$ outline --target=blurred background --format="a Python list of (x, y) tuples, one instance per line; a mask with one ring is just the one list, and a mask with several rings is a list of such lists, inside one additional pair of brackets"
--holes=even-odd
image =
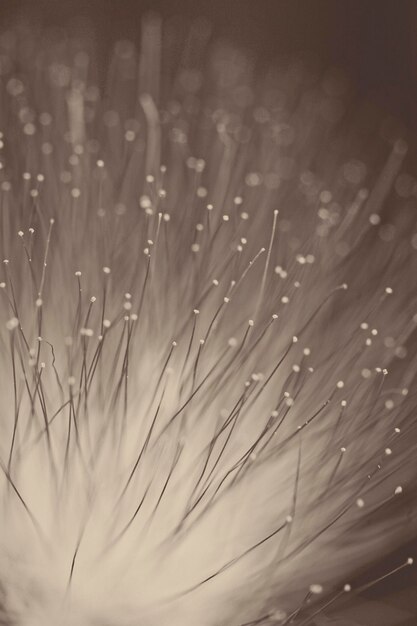
[(166, 17), (178, 15), (189, 17), (204, 16), (212, 22), (215, 35), (226, 37), (254, 51), (260, 62), (272, 61), (274, 57), (303, 51), (319, 57), (322, 63), (344, 67), (363, 94), (369, 95), (402, 121), (414, 133), (417, 129), (417, 0), (0, 0), (0, 23), (5, 24), (21, 13), (30, 14), (32, 19), (41, 20), (48, 25), (65, 25), (79, 17), (88, 20), (98, 32), (103, 51), (117, 38), (138, 39), (140, 30), (140, 16), (151, 9)]
[[(397, 118), (403, 126), (410, 142), (416, 144), (417, 130), (417, 0), (0, 0), (0, 29), (7, 27), (22, 15), (48, 27), (60, 27), (83, 23), (89, 24), (95, 32), (104, 68), (113, 43), (119, 38), (139, 41), (141, 16), (151, 10), (165, 17), (181, 16), (190, 19), (201, 16), (208, 18), (213, 26), (214, 36), (226, 38), (252, 52), (260, 64), (269, 64), (282, 55), (306, 54), (318, 59), (325, 66), (334, 66), (343, 68), (356, 86), (360, 98), (368, 98)], [(378, 619), (378, 625), (415, 626), (417, 617), (417, 577), (414, 566), (403, 571), (357, 597), (344, 624), (376, 626), (375, 615), (386, 615)], [(417, 548), (415, 542), (389, 557), (361, 576), (359, 583), (369, 581), (401, 563), (410, 555), (417, 561)], [(329, 621), (322, 621), (318, 618), (316, 624), (343, 624), (335, 617)], [(375, 610), (375, 603), (384, 606), (384, 613)]]

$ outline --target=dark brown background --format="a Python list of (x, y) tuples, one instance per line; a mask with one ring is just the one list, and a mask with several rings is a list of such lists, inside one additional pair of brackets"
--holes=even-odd
[(270, 60), (275, 56), (287, 52), (310, 51), (320, 57), (323, 62), (342, 66), (348, 71), (359, 88), (400, 118), (413, 132), (417, 132), (417, 0), (0, 0), (0, 24), (23, 10), (28, 11), (48, 24), (65, 24), (76, 15), (87, 17), (98, 31), (104, 46), (118, 37), (138, 38), (140, 14), (151, 9), (165, 15), (184, 14), (190, 16), (204, 15), (212, 21), (217, 34), (225, 35), (254, 50), (258, 56)]

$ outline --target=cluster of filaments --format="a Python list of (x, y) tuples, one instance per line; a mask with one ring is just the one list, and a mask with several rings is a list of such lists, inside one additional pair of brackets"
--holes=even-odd
[(1, 283), (1, 551), (8, 609), (23, 616), (29, 588), (32, 623), (74, 606), (89, 614), (113, 615), (129, 624), (141, 610), (150, 623), (214, 624), (309, 623), (311, 600), (324, 591), (335, 601), (350, 588), (350, 576), (389, 546), (405, 539), (415, 521), (412, 452), (415, 435), (415, 300), (405, 275), (416, 266), (414, 224), (416, 181), (401, 170), (406, 151), (390, 120), (371, 119), (353, 106), (348, 85), (338, 73), (325, 74), (301, 61), (283, 66), (255, 81), (253, 65), (237, 51), (222, 44), (204, 52), (210, 29), (201, 21), (192, 26), (180, 51), (177, 37), (162, 37), (158, 19), (145, 20), (140, 56), (129, 42), (117, 43), (104, 86), (89, 43), (55, 33), (45, 38), (15, 30), (0, 35), (0, 248), (3, 265)]

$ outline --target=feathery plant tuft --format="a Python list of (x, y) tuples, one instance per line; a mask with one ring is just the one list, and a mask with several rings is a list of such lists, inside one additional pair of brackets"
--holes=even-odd
[(408, 147), (383, 117), (371, 115), (358, 105), (348, 82), (336, 72), (323, 72), (302, 60), (284, 61), (261, 75), (250, 57), (222, 42), (211, 42), (208, 24), (197, 20), (183, 38), (153, 15), (144, 20), (139, 55), (132, 42), (117, 42), (104, 82), (99, 73), (94, 45), (83, 37), (18, 26), (0, 35), (0, 429), (0, 579), (2, 623), (22, 626), (83, 625), (210, 626), (309, 625), (355, 596), (354, 576), (412, 536), (416, 528), (416, 440), (417, 306), (414, 281), (417, 269), (416, 180), (402, 168)]

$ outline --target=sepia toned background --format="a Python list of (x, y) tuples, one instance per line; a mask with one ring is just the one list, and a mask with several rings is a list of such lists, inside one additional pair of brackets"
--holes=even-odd
[(324, 64), (334, 64), (345, 68), (362, 91), (376, 98), (413, 130), (417, 131), (417, 2), (413, 0), (257, 0), (93, 0), (0, 0), (0, 19), (3, 23), (21, 12), (27, 13), (49, 25), (65, 25), (77, 16), (87, 19), (98, 30), (103, 49), (119, 37), (138, 38), (140, 17), (143, 12), (154, 10), (165, 16), (180, 15), (190, 17), (204, 15), (214, 24), (215, 34), (231, 38), (236, 42), (252, 49), (263, 62), (270, 61), (277, 55), (305, 51), (318, 56)]

